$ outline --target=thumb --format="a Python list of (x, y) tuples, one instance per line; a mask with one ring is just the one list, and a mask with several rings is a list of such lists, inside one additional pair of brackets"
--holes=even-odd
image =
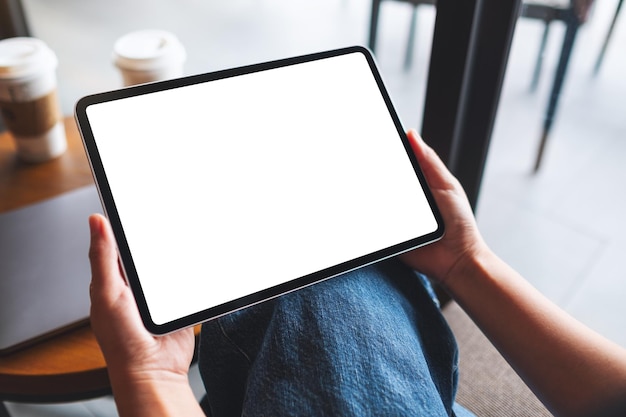
[(437, 189), (448, 190), (458, 188), (460, 185), (457, 180), (448, 169), (433, 149), (425, 143), (425, 142), (415, 130), (412, 129), (407, 132), (407, 136), (412, 149), (425, 176), (428, 184), (431, 189)]
[(91, 235), (91, 239), (89, 252), (89, 256), (91, 267), (91, 296), (115, 297), (120, 288), (126, 287), (120, 273), (118, 263), (118, 257), (114, 238), (108, 220), (101, 215), (94, 214), (89, 217), (89, 224)]

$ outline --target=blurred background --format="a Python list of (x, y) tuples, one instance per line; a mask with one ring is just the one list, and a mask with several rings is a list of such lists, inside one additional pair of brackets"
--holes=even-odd
[[(626, 44), (626, 18), (619, 16), (599, 71), (594, 76), (594, 66), (620, 0), (597, 0), (591, 9), (588, 21), (580, 27), (569, 64), (554, 123), (539, 172), (532, 174), (543, 121), (566, 27), (561, 21), (551, 24), (541, 72), (535, 91), (530, 88), (545, 25), (538, 20), (521, 17), (516, 27), (476, 214), (483, 235), (493, 249), (546, 295), (595, 330), (626, 346), (626, 273), (621, 263), (626, 253)], [(294, 0), (182, 0), (109, 0), (105, 2), (90, 0), (23, 0), (32, 35), (42, 39), (59, 55), (59, 92), (64, 113), (70, 115), (77, 100), (84, 95), (122, 87), (119, 71), (112, 65), (111, 54), (115, 39), (136, 29), (164, 29), (176, 34), (187, 50), (186, 75), (194, 74), (356, 44), (367, 45), (371, 4), (369, 0), (320, 0), (313, 2)], [(435, 14), (434, 6), (418, 6), (412, 65), (407, 69), (404, 64), (413, 7), (405, 2), (385, 1), (380, 8), (376, 53), (380, 70), (405, 127), (420, 128)], [(97, 402), (60, 406), (32, 406), (10, 403), (11, 415), (115, 415), (113, 404)]]

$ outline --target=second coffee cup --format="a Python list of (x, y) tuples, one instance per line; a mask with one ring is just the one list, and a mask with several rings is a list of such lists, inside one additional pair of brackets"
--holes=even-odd
[(179, 77), (183, 75), (183, 67), (186, 57), (186, 51), (176, 36), (169, 32), (160, 30), (142, 30), (129, 33), (118, 39), (114, 45), (113, 60), (120, 71), (123, 79), (123, 84), (127, 86)]

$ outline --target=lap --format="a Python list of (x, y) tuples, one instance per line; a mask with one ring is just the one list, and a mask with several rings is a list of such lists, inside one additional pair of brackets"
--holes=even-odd
[(205, 324), (201, 333), (200, 367), (213, 415), (245, 415), (249, 409), (252, 415), (270, 414), (275, 415), (450, 415), (456, 389), (457, 371), (457, 351), (455, 342), (437, 306), (417, 276), (396, 261), (392, 260), (363, 268), (237, 312)]

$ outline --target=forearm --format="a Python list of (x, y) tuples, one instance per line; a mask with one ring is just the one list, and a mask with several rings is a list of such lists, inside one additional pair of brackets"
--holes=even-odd
[(123, 417), (134, 417), (189, 416), (205, 416), (195, 397), (185, 375), (177, 375), (173, 377), (168, 375), (158, 379), (152, 376), (144, 378), (130, 377), (129, 376), (110, 374), (113, 393), (119, 415)]
[(455, 299), (468, 313), (541, 400), (557, 415), (582, 415), (626, 396), (626, 350), (605, 339), (581, 324), (543, 296), (512, 269), (488, 250), (483, 250), (469, 261), (459, 266), (446, 282), (447, 289)]

